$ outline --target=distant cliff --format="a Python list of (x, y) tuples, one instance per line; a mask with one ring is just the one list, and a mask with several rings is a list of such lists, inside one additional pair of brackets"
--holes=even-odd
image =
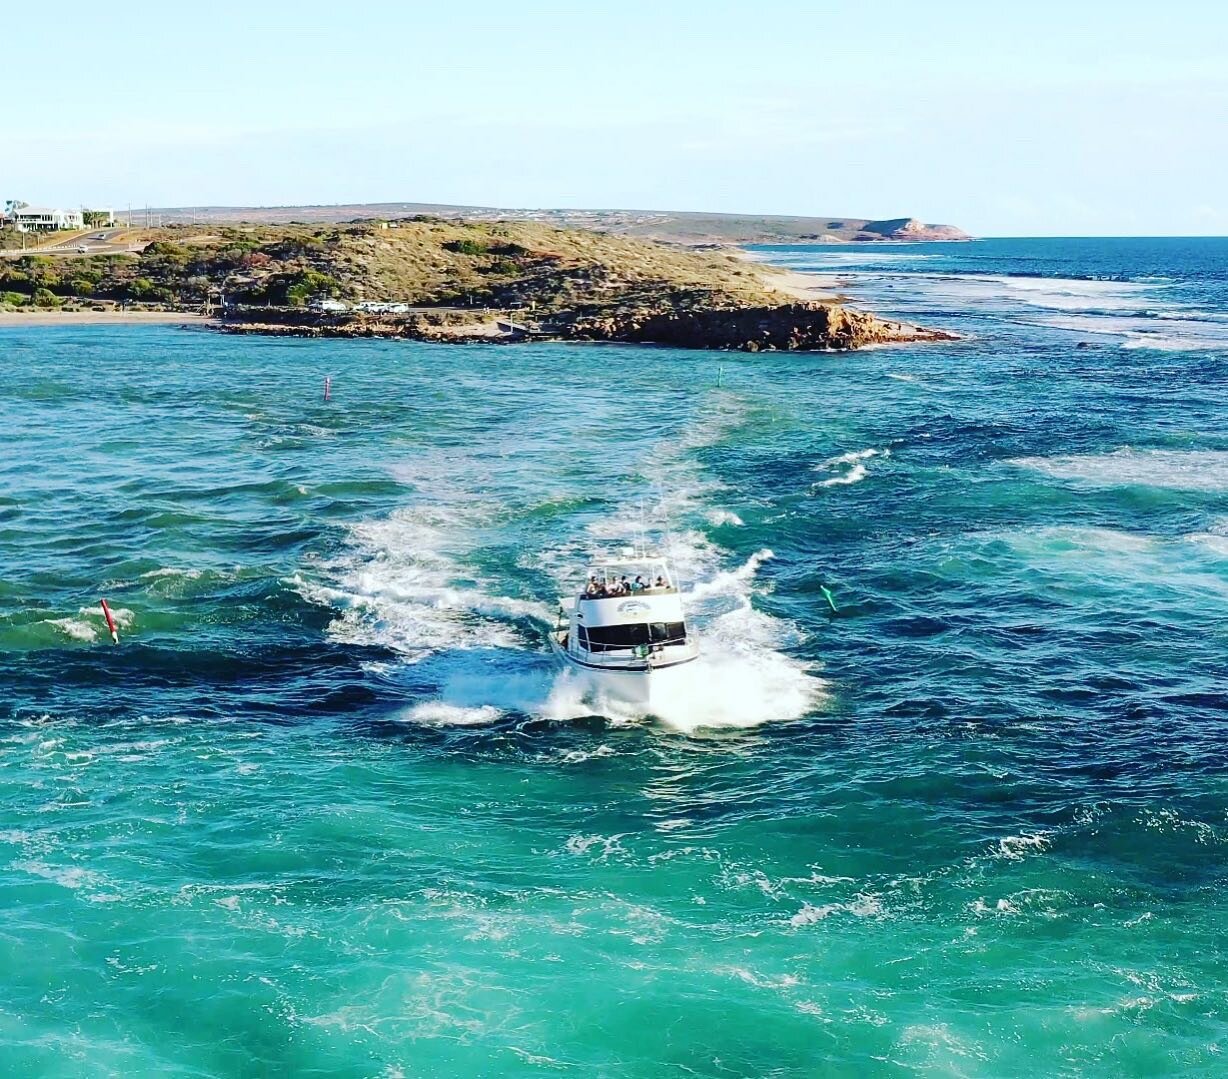
[(954, 226), (924, 223), (915, 218), (898, 218), (879, 221), (868, 221), (861, 225), (858, 235), (853, 239), (882, 239), (900, 241), (953, 241), (970, 240), (970, 236)]
[(834, 217), (754, 216), (721, 214), (673, 213), (652, 215), (650, 219), (631, 222), (617, 232), (665, 241), (695, 245), (731, 244), (790, 244), (947, 241), (966, 241), (973, 238), (953, 225), (927, 224), (915, 218), (899, 218), (876, 220)]

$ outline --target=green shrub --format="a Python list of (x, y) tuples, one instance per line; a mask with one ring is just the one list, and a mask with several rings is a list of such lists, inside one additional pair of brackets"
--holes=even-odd
[(336, 295), (340, 287), (335, 278), (312, 270), (302, 270), (276, 274), (267, 280), (260, 289), (249, 297), (255, 302), (261, 302), (276, 306), (303, 306), (310, 297), (317, 295)]
[(479, 256), (488, 253), (489, 245), (483, 241), (472, 239), (449, 241), (443, 245), (445, 249), (458, 254), (473, 256)]
[(147, 246), (141, 256), (143, 261), (160, 262), (173, 266), (182, 267), (192, 261), (193, 254), (190, 249), (165, 241), (157, 241)]
[(61, 306), (63, 302), (62, 298), (45, 288), (40, 288), (33, 294), (32, 304), (37, 307), (57, 308)]
[(27, 301), (28, 297), (24, 294), (17, 292), (8, 291), (0, 293), (0, 305), (7, 306), (21, 306)]

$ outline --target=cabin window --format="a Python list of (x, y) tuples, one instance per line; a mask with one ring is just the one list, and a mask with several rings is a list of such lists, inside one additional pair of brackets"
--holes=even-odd
[(653, 623), (649, 625), (652, 643), (683, 643), (686, 639), (686, 628), (684, 622), (673, 622), (669, 623)]
[[(681, 622), (629, 624), (587, 628), (588, 647), (593, 653), (636, 648), (640, 646), (654, 644), (675, 644), (684, 643), (686, 639), (685, 623)], [(584, 636), (581, 642), (584, 647)]]

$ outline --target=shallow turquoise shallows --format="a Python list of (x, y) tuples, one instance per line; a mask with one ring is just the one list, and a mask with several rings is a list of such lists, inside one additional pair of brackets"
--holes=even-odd
[[(491, 1076), (566, 1073), (617, 1076), (1219, 1076), (1228, 1066), (1228, 241), (1045, 241), (760, 251), (762, 257), (833, 275), (871, 308), (964, 333), (960, 343), (840, 354), (721, 354), (601, 346), (437, 347), (413, 343), (277, 341), (164, 328), (0, 328), (0, 1074), (19, 1076)], [(690, 690), (650, 717), (587, 698), (553, 666), (543, 638), (559, 594), (578, 584), (588, 550), (634, 538), (642, 519), (678, 564), (705, 655)], [(121, 645), (111, 645), (97, 602), (105, 596), (118, 618)]]

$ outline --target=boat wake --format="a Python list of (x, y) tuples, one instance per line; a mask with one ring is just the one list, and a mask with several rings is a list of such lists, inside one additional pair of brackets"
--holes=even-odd
[[(559, 668), (541, 644), (554, 616), (549, 604), (501, 594), (504, 582), (477, 571), (472, 549), (473, 508), (412, 507), (354, 526), (336, 556), (306, 567), (289, 581), (302, 597), (335, 612), (327, 632), (336, 642), (387, 649), (396, 654), (400, 664), (375, 666), (412, 686), (413, 696), (425, 696), (397, 714), (404, 721), (434, 726), (473, 727), (517, 715), (561, 721), (597, 715), (619, 724), (652, 718), (678, 731), (743, 727), (799, 718), (815, 708), (824, 694), (824, 682), (784, 649), (801, 641), (797, 628), (754, 607), (760, 570), (774, 555), (762, 548), (731, 568), (727, 552), (697, 529), (666, 533), (662, 539), (684, 580), (684, 601), (701, 643), (700, 658), (686, 666), (670, 691), (654, 703), (650, 714), (625, 701), (609, 698)], [(579, 584), (565, 579), (564, 566), (576, 567), (571, 544), (542, 552), (536, 564), (554, 567), (559, 595)], [(623, 523), (604, 519), (591, 523), (587, 531), (595, 544)], [(729, 526), (736, 514), (708, 510), (698, 514)]]
[[(648, 447), (627, 498), (611, 496), (604, 512), (593, 514), (590, 476), (576, 493), (554, 490), (545, 504), (524, 489), (520, 469), (484, 457), (468, 470), (451, 454), (417, 460), (403, 479), (417, 488), (420, 500), (387, 516), (352, 525), (335, 552), (304, 563), (289, 583), (303, 598), (332, 612), (327, 634), (337, 643), (384, 649), (397, 661), (370, 660), (367, 668), (403, 688), (410, 703), (397, 714), (405, 722), (456, 728), (524, 717), (562, 721), (598, 715), (616, 723), (653, 719), (679, 731), (739, 727), (800, 718), (820, 704), (826, 684), (792, 653), (804, 638), (799, 628), (758, 608), (757, 597), (769, 590), (761, 575), (774, 554), (764, 547), (738, 559), (708, 535), (730, 536), (745, 527), (741, 515), (720, 503), (724, 487), (698, 460), (701, 455), (749, 427), (771, 423), (772, 418), (725, 391), (713, 390), (704, 412), (675, 436)], [(650, 716), (632, 704), (593, 693), (592, 682), (560, 669), (545, 640), (555, 621), (554, 600), (579, 589), (584, 560), (593, 550), (617, 548), (640, 537), (644, 526), (679, 575), (687, 617), (700, 642), (699, 658), (680, 667), (672, 691), (654, 697)], [(830, 462), (845, 469), (883, 451), (868, 451)]]
[(651, 711), (597, 690), (569, 669), (560, 670), (551, 657), (523, 642), (461, 654), (454, 652), (435, 657), (443, 677), (433, 697), (402, 710), (399, 719), (431, 726), (478, 726), (518, 714), (559, 722), (598, 715), (618, 725), (653, 719), (672, 729), (686, 733), (725, 728), (745, 728), (800, 718), (820, 705), (827, 685), (804, 664), (781, 650), (801, 637), (793, 626), (754, 608), (751, 597), (758, 568), (772, 556), (763, 549), (732, 570), (718, 571), (683, 595), (702, 644), (699, 659), (682, 667), (666, 692), (654, 699)]
[(296, 575), (289, 581), (306, 600), (332, 608), (337, 612), (327, 632), (339, 642), (386, 648), (399, 654), (404, 662), (417, 663), (443, 651), (520, 648), (526, 640), (526, 627), (546, 622), (551, 613), (545, 604), (493, 594), (489, 582), (474, 577), (456, 554), (473, 522), (460, 512), (436, 506), (415, 506), (396, 512), (388, 518), (360, 523), (352, 528), (344, 549), (335, 557), (320, 564), (316, 573)]

